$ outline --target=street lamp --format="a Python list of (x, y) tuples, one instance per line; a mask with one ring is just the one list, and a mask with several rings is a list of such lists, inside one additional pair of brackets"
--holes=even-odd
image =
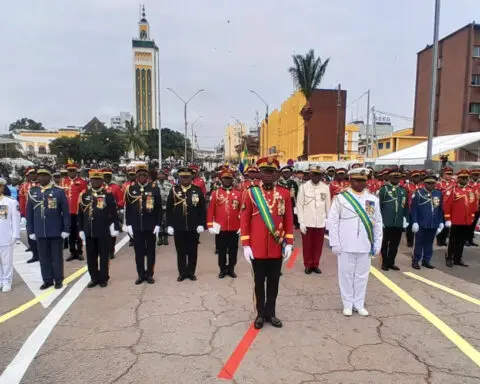
[(190, 101), (197, 95), (202, 92), (206, 90), (204, 89), (200, 89), (195, 93), (186, 101), (181, 97), (171, 88), (167, 88), (167, 91), (168, 90), (174, 94), (178, 99), (184, 103), (184, 116), (185, 136), (184, 157), (185, 161), (185, 165), (186, 165), (187, 159), (187, 141), (188, 133), (187, 128), (188, 130), (187, 115), (187, 106)]
[[(266, 126), (266, 130), (268, 131), (268, 122), (269, 106), (268, 104), (263, 97), (259, 95), (256, 91), (252, 90), (249, 90), (250, 93), (252, 93), (258, 97), (264, 104), (266, 108), (265, 122)], [(267, 134), (264, 135), (265, 139), (265, 145), (267, 148), (267, 155), (268, 153), (268, 149)]]
[(192, 149), (191, 160), (193, 164), (194, 158), (194, 127), (197, 122), (204, 117), (202, 115), (198, 117), (191, 125), (192, 143)]

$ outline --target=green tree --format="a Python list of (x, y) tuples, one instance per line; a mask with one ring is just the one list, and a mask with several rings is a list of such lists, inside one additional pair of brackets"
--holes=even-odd
[(78, 162), (82, 160), (82, 149), (83, 145), (82, 140), (79, 136), (75, 137), (60, 137), (52, 141), (49, 146), (51, 153), (57, 156), (57, 163), (64, 164), (68, 159), (72, 159)]
[[(184, 156), (184, 136), (182, 133), (166, 128), (162, 128), (161, 132), (162, 136), (162, 158), (164, 159), (170, 157), (180, 158)], [(147, 144), (147, 148), (144, 153), (151, 159), (158, 158), (158, 130), (150, 130), (145, 133), (145, 140)], [(187, 157), (190, 158), (191, 154), (191, 142), (187, 138)]]
[(145, 134), (140, 130), (139, 126), (135, 124), (133, 117), (130, 122), (128, 121), (125, 122), (125, 128), (124, 135), (126, 143), (126, 150), (134, 152), (134, 157), (137, 158), (140, 154), (145, 152), (148, 148), (147, 142), (145, 139)]
[(300, 113), (304, 121), (304, 131), (303, 152), (301, 158), (302, 159), (307, 161), (309, 148), (309, 131), (308, 122), (310, 121), (313, 111), (311, 107), (311, 97), (314, 91), (320, 84), (329, 63), (329, 58), (322, 62), (321, 57), (315, 57), (314, 49), (310, 49), (305, 56), (299, 55), (292, 55), (294, 65), (288, 69), (288, 70), (294, 81), (298, 90), (306, 97), (306, 103)]
[(10, 132), (15, 132), (21, 130), (45, 130), (42, 123), (29, 118), (22, 118), (10, 124), (9, 129)]

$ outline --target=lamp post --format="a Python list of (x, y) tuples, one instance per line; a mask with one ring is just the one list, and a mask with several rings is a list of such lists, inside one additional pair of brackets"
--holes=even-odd
[(187, 106), (190, 101), (197, 95), (202, 92), (206, 90), (204, 89), (200, 89), (195, 93), (186, 101), (175, 92), (172, 88), (167, 88), (167, 90), (168, 90), (174, 94), (178, 99), (184, 103), (184, 120), (185, 136), (184, 157), (185, 164), (186, 166), (187, 158), (187, 143), (188, 131), (187, 112)]
[[(264, 104), (266, 108), (265, 122), (266, 128), (267, 133), (268, 131), (268, 122), (269, 106), (268, 104), (262, 96), (255, 91), (253, 90), (249, 90), (250, 93), (252, 93), (258, 97)], [(265, 135), (265, 145), (267, 148), (266, 152), (267, 152), (268, 155), (268, 148), (267, 135)], [(260, 133), (261, 135), (261, 132)]]
[(194, 127), (197, 122), (201, 119), (203, 118), (203, 116), (199, 116), (191, 125), (192, 143), (192, 149), (191, 160), (193, 164), (194, 158)]

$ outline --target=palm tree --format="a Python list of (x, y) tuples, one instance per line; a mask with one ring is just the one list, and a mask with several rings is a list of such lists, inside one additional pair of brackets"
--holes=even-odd
[(303, 152), (301, 158), (303, 160), (307, 160), (309, 152), (309, 138), (308, 123), (311, 118), (313, 111), (310, 103), (313, 92), (319, 86), (324, 75), (330, 59), (329, 58), (323, 62), (320, 57), (316, 57), (313, 48), (304, 56), (300, 55), (292, 55), (293, 59), (294, 65), (287, 70), (291, 75), (297, 88), (306, 97), (306, 103), (300, 113), (304, 121), (304, 131)]
[(125, 121), (125, 137), (127, 150), (133, 152), (136, 160), (137, 156), (147, 150), (148, 146), (146, 142), (144, 133), (140, 130), (139, 126), (135, 124), (133, 117), (130, 121)]

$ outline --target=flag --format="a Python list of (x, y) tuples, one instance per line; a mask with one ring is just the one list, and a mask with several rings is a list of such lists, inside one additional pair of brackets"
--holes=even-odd
[(240, 163), (238, 168), (239, 172), (243, 174), (243, 173), (245, 169), (248, 164), (248, 152), (246, 147), (241, 154), (240, 159)]

